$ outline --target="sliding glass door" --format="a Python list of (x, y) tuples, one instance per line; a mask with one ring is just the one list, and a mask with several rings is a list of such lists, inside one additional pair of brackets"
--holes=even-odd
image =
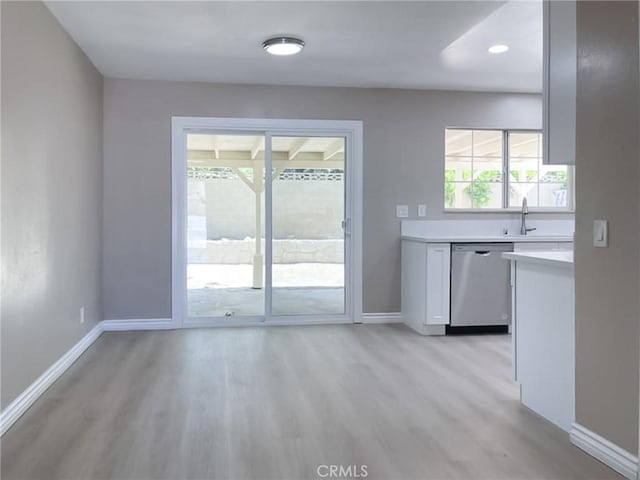
[(274, 137), (272, 141), (273, 184), (272, 191), (272, 254), (271, 315), (278, 316), (321, 314), (345, 314), (345, 308), (345, 139), (332, 137)]
[(265, 313), (264, 266), (264, 135), (238, 135), (206, 133), (188, 133), (187, 141), (187, 317), (263, 317)]
[(174, 294), (174, 302), (184, 300), (182, 325), (248, 324), (267, 321), (274, 323), (328, 321), (353, 321), (352, 280), (351, 210), (349, 180), (350, 135), (305, 129), (304, 136), (290, 130), (238, 131), (198, 128), (184, 131), (183, 198), (177, 202), (184, 217), (182, 237), (186, 247), (183, 266), (174, 270), (185, 275), (176, 283), (184, 285), (184, 296)]

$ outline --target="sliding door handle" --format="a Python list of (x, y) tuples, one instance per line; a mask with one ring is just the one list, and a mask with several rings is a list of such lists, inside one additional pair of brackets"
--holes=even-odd
[(341, 224), (343, 232), (344, 232), (345, 236), (350, 236), (351, 234), (351, 218), (347, 218), (342, 220)]

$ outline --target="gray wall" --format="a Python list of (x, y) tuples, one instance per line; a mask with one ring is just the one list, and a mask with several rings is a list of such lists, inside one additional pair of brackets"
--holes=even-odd
[[(575, 254), (576, 284), (576, 421), (636, 455), (638, 451), (638, 388), (640, 297), (640, 224), (640, 194), (639, 93), (640, 79), (638, 69), (638, 2), (579, 2), (577, 10), (578, 44), (576, 229)], [(592, 223), (594, 219), (609, 219), (609, 248), (593, 248), (592, 243)]]
[[(418, 202), (428, 204), (428, 218), (466, 218), (462, 213), (444, 215), (442, 211), (443, 197), (444, 130), (445, 126), (539, 128), (541, 123), (541, 101), (538, 95), (468, 93), (335, 88), (247, 86), (115, 79), (105, 79), (104, 251), (104, 294), (106, 318), (165, 318), (171, 315), (171, 232), (170, 119), (172, 115), (197, 116), (339, 119), (364, 120), (364, 312), (392, 312), (400, 310), (400, 269), (399, 220), (395, 218), (395, 204), (411, 204), (413, 216)], [(488, 219), (490, 214), (475, 214)]]
[[(2, 287), (1, 334), (2, 394), (0, 403), (3, 409), (21, 392), (102, 319), (101, 299), (102, 133), (102, 77), (41, 2), (1, 2), (1, 58), (2, 172), (1, 187), (2, 249), (1, 275)], [(79, 309), (82, 304), (86, 309), (86, 322), (80, 325)]]

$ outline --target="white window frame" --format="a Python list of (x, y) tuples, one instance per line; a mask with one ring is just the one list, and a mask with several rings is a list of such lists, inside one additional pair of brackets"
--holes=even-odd
[[(501, 208), (452, 208), (445, 205), (443, 211), (446, 213), (512, 213), (521, 211), (521, 207), (517, 206), (508, 207), (508, 197), (510, 181), (509, 178), (509, 161), (508, 138), (511, 133), (538, 133), (544, 135), (543, 131), (539, 129), (503, 128), (446, 127), (444, 133), (448, 130), (489, 131), (501, 131), (503, 144), (502, 167), (502, 183), (503, 195)], [(574, 213), (575, 209), (575, 177), (573, 165), (567, 165), (567, 180), (569, 188), (568, 202), (567, 207), (547, 207), (529, 206), (529, 212), (568, 214)], [(445, 178), (447, 151), (446, 153), (446, 142), (443, 160), (444, 164), (442, 180), (444, 189), (446, 183)], [(442, 200), (444, 204), (444, 191), (443, 189)], [(546, 166), (554, 166), (552, 165), (542, 164)]]
[[(171, 328), (190, 328), (220, 326), (254, 326), (291, 324), (362, 323), (363, 239), (363, 123), (358, 121), (274, 119), (202, 117), (171, 117), (172, 148), (171, 153), (172, 179), (172, 313)], [(267, 310), (264, 316), (226, 319), (207, 317), (200, 320), (187, 317), (186, 279), (187, 252), (186, 231), (186, 188), (187, 176), (186, 133), (196, 131), (223, 133), (249, 133), (265, 135), (266, 159), (265, 163), (267, 185), (271, 179), (270, 139), (275, 136), (312, 136), (345, 137), (348, 161), (345, 167), (346, 187), (349, 191), (345, 205), (345, 214), (350, 226), (347, 258), (349, 263), (345, 280), (345, 292), (347, 296), (346, 312), (342, 315), (304, 315), (281, 317), (271, 316)], [(271, 190), (267, 189), (265, 197), (265, 238), (271, 238)], [(265, 246), (266, 262), (270, 261), (272, 256), (271, 243), (267, 241)], [(266, 268), (266, 275), (270, 275), (270, 267)]]

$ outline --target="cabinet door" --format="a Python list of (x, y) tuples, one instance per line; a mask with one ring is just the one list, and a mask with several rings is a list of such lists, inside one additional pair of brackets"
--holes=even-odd
[(426, 325), (440, 325), (449, 324), (450, 320), (450, 253), (451, 249), (450, 244), (429, 244), (427, 247), (427, 268), (426, 275), (427, 279), (426, 302)]
[(543, 50), (544, 54), (543, 69), (543, 121), (544, 163), (553, 164), (575, 164), (576, 87), (577, 58), (576, 39), (576, 1), (556, 1), (544, 0), (543, 5)]

